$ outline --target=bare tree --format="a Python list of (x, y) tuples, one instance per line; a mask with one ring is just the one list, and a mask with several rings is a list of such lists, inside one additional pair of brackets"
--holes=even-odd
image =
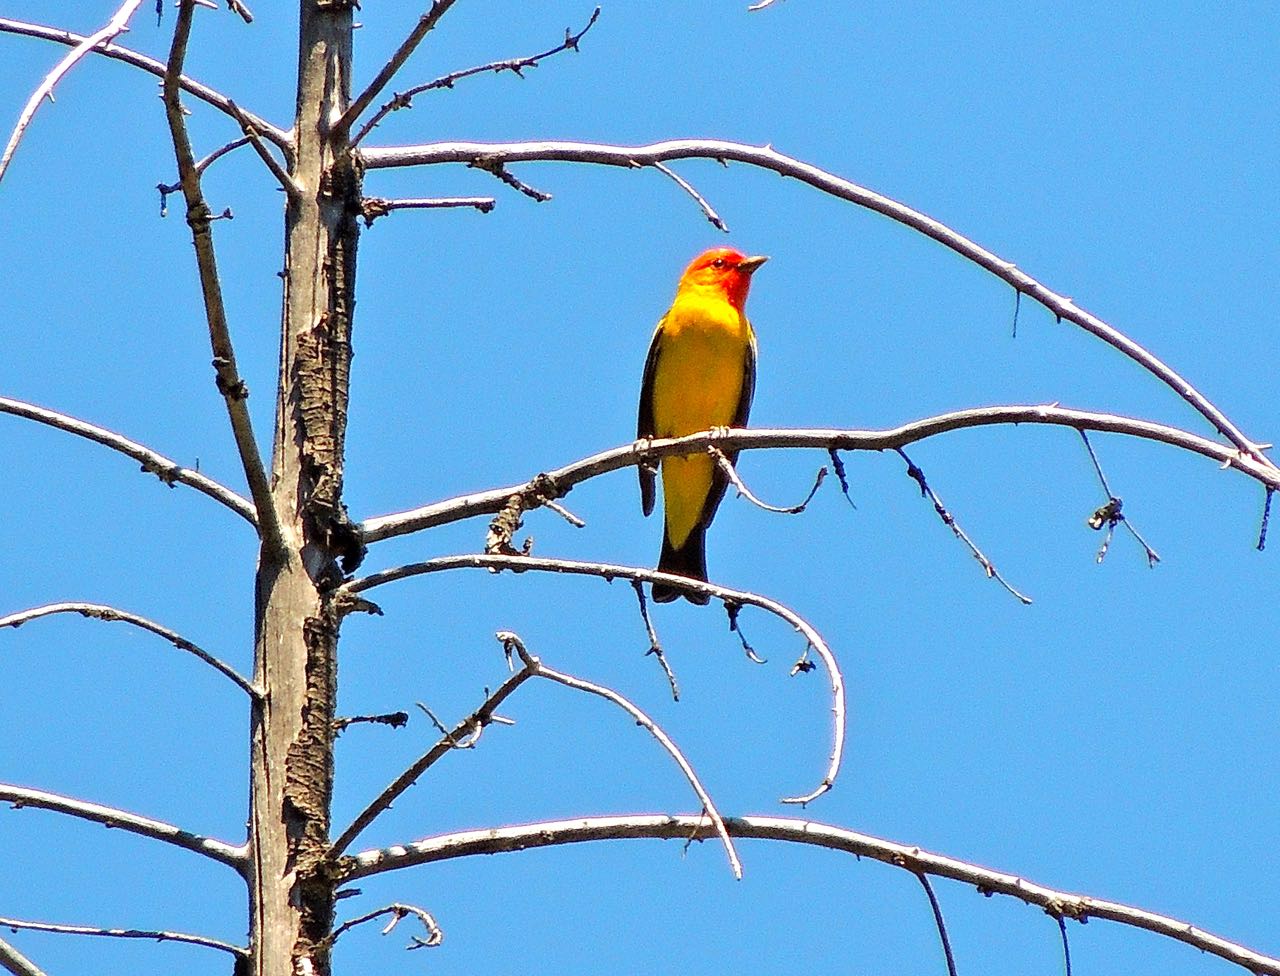
[[(1130, 536), (1144, 563), (1160, 559), (1111, 486), (1091, 434), (1121, 435), (1212, 461), (1270, 501), (1280, 474), (1261, 444), (1172, 366), (1116, 328), (1010, 262), (920, 211), (776, 149), (705, 137), (626, 145), (564, 140), (380, 144), (386, 120), (434, 92), (486, 73), (522, 73), (577, 50), (598, 21), (599, 8), (537, 53), (491, 61), (420, 82), (406, 66), (455, 3), (433, 0), (368, 82), (356, 82), (354, 3), (300, 0), (295, 115), (290, 124), (271, 123), (265, 107), (237, 102), (190, 72), (210, 2), (178, 0), (166, 58), (151, 58), (124, 45), (122, 36), (144, 5), (128, 0), (90, 34), (0, 18), (0, 31), (60, 44), (67, 54), (31, 93), (0, 159), (0, 177), (34, 148), (24, 145), (59, 83), (91, 59), (112, 59), (158, 78), (177, 179), (159, 185), (162, 205), (188, 225), (215, 386), (234, 443), (239, 489), (102, 425), (15, 398), (0, 397), (0, 412), (122, 454), (171, 487), (194, 490), (238, 518), (222, 520), (252, 533), (252, 668), (241, 670), (227, 634), (193, 638), (163, 620), (163, 606), (142, 611), (69, 595), (0, 617), (0, 629), (67, 615), (126, 624), (138, 643), (155, 639), (210, 669), (248, 719), (247, 832), (234, 840), (35, 785), (0, 784), (0, 801), (105, 826), (208, 859), (243, 881), (247, 937), (242, 943), (162, 928), (119, 928), (18, 916), (19, 906), (4, 906), (0, 925), (20, 934), (0, 943), (0, 967), (25, 976), (43, 971), (20, 933), (27, 930), (187, 943), (233, 956), (238, 974), (331, 973), (334, 944), (365, 923), (417, 925), (410, 947), (435, 947), (448, 923), (435, 899), (418, 904), (405, 895), (345, 913), (342, 902), (366, 884), (450, 859), (599, 840), (662, 839), (719, 843), (733, 876), (751, 868), (738, 842), (759, 839), (853, 853), (911, 873), (923, 884), (948, 971), (957, 971), (933, 877), (948, 879), (1040, 908), (1057, 921), (1070, 972), (1066, 922), (1104, 919), (1180, 941), (1256, 973), (1280, 974), (1280, 961), (1189, 921), (1100, 897), (1078, 895), (953, 857), (808, 818), (809, 806), (849, 774), (850, 683), (841, 669), (847, 635), (826, 635), (805, 616), (766, 593), (690, 581), (610, 560), (549, 556), (519, 534), (530, 516), (583, 524), (564, 501), (571, 491), (616, 471), (682, 454), (710, 452), (743, 498), (763, 509), (797, 515), (809, 504), (773, 505), (760, 501), (727, 458), (737, 453), (817, 451), (829, 458), (813, 489), (829, 476), (852, 502), (846, 459), (884, 451), (901, 466), (937, 517), (1017, 605), (1031, 600), (1001, 571), (916, 460), (916, 445), (969, 429), (1013, 425), (1063, 429), (1076, 439), (1097, 493), (1090, 524), (1103, 534), (1100, 562), (1117, 532)], [(1115, 350), (1199, 415), (1203, 434), (1154, 420), (1052, 404), (971, 406), (880, 429), (720, 429), (674, 440), (602, 445), (581, 459), (545, 458), (537, 475), (385, 514), (350, 512), (344, 490), (359, 252), (363, 230), (401, 210), (494, 210), (503, 193), (546, 201), (521, 164), (540, 162), (653, 171), (669, 181), (715, 229), (726, 228), (719, 211), (677, 166), (686, 160), (710, 160), (775, 173), (929, 238), (1010, 287), (1019, 309), (1033, 304)], [(510, 670), (453, 721), (444, 721), (406, 688), (395, 712), (338, 714), (339, 634), (417, 578), (466, 569), (506, 575), (560, 574), (614, 582), (613, 598), (639, 602), (636, 629), (672, 699), (680, 698), (679, 674), (645, 598), (645, 585), (658, 581), (710, 596), (751, 661), (763, 662), (739, 620), (750, 607), (799, 635), (789, 673), (821, 682), (829, 748), (794, 760), (795, 781), (777, 785), (795, 816), (741, 815), (727, 807), (649, 701), (560, 668), (561, 651), (497, 618), (489, 624)], [(688, 807), (669, 814), (581, 815), (371, 841), (371, 827), (454, 751), (474, 748), (528, 684), (554, 685), (603, 702), (650, 735), (687, 790)], [(227, 296), (219, 227), (231, 214), (206, 186), (231, 154), (254, 157), (284, 200), (281, 324), (271, 434), (251, 411), (249, 375), (263, 375), (264, 365), (236, 352), (244, 331)], [(402, 727), (412, 719), (436, 729), (358, 799), (334, 807), (335, 745), (355, 725)], [(416, 180), (446, 164), (471, 168), (495, 179), (495, 195), (374, 197), (364, 183), (379, 171), (408, 170)], [(458, 555), (391, 547), (393, 538), (426, 541), (436, 529), (488, 518), (488, 531)], [(231, 120), (234, 137), (199, 150), (192, 131), (207, 112)], [(40, 546), (40, 526), (20, 524), (17, 549)], [(255, 24), (248, 5), (227, 0), (244, 25)], [(505, 364), (495, 364), (494, 387), (507, 385)]]

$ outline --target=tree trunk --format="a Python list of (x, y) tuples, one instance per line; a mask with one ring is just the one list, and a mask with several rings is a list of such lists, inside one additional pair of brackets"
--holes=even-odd
[(327, 0), (301, 0), (295, 159), (289, 169), (300, 191), (290, 196), (286, 211), (282, 341), (272, 467), (272, 494), (285, 542), (278, 552), (262, 550), (257, 577), (255, 679), (266, 695), (252, 722), (250, 930), (254, 976), (328, 975), (330, 971), (328, 936), (332, 926), (335, 885), (324, 865), (330, 830), (338, 617), (329, 594), (342, 577), (336, 561), (344, 558), (349, 568), (359, 561), (360, 549), (341, 502), (360, 192), (359, 175), (350, 165), (345, 145), (331, 146), (328, 124), (344, 111), (350, 96), (352, 10), (349, 4)]

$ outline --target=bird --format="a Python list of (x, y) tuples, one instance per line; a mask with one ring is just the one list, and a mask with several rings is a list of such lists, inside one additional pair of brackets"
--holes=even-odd
[[(755, 387), (757, 351), (755, 335), (744, 309), (753, 274), (769, 259), (765, 256), (748, 256), (731, 247), (718, 247), (699, 254), (682, 273), (672, 305), (657, 323), (645, 362), (638, 411), (637, 440), (676, 437), (720, 427), (741, 427), (746, 425)], [(725, 493), (728, 479), (711, 455), (703, 453), (661, 459), (664, 504), (664, 534), (657, 571), (706, 582), (705, 534)], [(682, 596), (694, 604), (707, 605), (710, 597), (656, 582), (652, 586), (653, 601), (664, 604)], [(655, 507), (656, 471), (642, 463), (638, 470), (643, 514), (649, 516)], [(725, 452), (731, 464), (736, 461), (737, 452)]]

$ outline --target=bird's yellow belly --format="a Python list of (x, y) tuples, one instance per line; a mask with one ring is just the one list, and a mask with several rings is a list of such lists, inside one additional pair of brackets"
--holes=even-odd
[[(745, 360), (750, 344), (749, 325), (737, 314), (729, 322), (718, 316), (707, 322), (673, 322), (675, 315), (668, 316), (662, 352), (653, 381), (654, 428), (656, 437), (677, 437), (733, 423), (742, 394)], [(664, 458), (662, 465), (666, 527), (671, 544), (679, 550), (700, 520), (712, 484), (715, 462), (706, 454)]]

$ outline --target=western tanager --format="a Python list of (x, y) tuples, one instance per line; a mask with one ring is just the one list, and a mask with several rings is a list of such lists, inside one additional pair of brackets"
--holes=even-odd
[[(672, 306), (657, 324), (646, 360), (639, 403), (637, 438), (678, 437), (717, 427), (741, 427), (746, 424), (754, 390), (756, 366), (756, 340), (744, 309), (752, 275), (768, 258), (761, 256), (749, 257), (728, 247), (709, 250), (695, 258), (682, 274)], [(706, 582), (705, 535), (726, 489), (727, 478), (708, 454), (664, 458), (661, 463), (666, 526), (657, 570)], [(639, 475), (643, 512), (649, 516), (655, 505), (655, 472), (640, 466)], [(694, 603), (707, 604), (708, 598), (655, 583), (651, 589), (655, 602), (669, 602), (682, 595)], [(731, 462), (736, 461), (736, 452), (726, 452)]]

